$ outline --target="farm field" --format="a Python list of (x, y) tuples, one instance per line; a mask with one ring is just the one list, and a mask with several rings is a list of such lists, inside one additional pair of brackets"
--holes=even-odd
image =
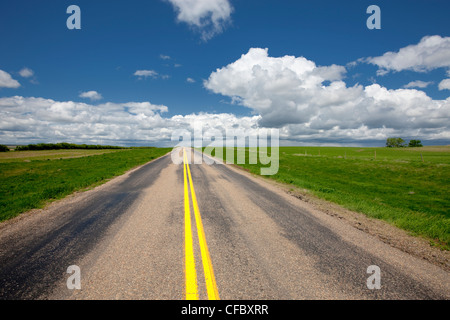
[(0, 163), (13, 162), (23, 161), (26, 162), (40, 160), (55, 160), (73, 158), (88, 156), (97, 155), (114, 152), (119, 152), (127, 149), (97, 149), (93, 150), (73, 149), (64, 149), (62, 150), (52, 150), (34, 151), (30, 151), (4, 152), (0, 153)]
[[(450, 238), (450, 146), (431, 147), (394, 149), (388, 148), (307, 147), (279, 147), (279, 169), (277, 174), (266, 177), (298, 187), (315, 196), (338, 204), (348, 209), (362, 213), (370, 217), (384, 220), (415, 235), (423, 237), (442, 249), (449, 250)], [(260, 174), (261, 164), (248, 164), (249, 149), (246, 149), (246, 162), (240, 166), (255, 174)]]
[(61, 150), (39, 151), (14, 151), (0, 154), (0, 214), (0, 222), (16, 216), (25, 211), (43, 206), (49, 201), (62, 198), (73, 192), (98, 185), (135, 167), (165, 154), (171, 150), (166, 148), (134, 148), (136, 149), (100, 150)]

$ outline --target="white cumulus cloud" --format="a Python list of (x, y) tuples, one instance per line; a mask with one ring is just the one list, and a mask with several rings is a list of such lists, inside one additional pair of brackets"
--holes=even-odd
[(25, 67), (26, 68), (24, 68), (19, 71), (19, 75), (22, 77), (27, 78), (32, 77), (34, 75), (34, 71), (30, 69)]
[(381, 56), (362, 59), (366, 62), (376, 65), (380, 68), (378, 74), (383, 75), (391, 71), (412, 70), (418, 72), (425, 72), (439, 68), (450, 68), (450, 37), (442, 37), (438, 35), (426, 36), (422, 38), (418, 44), (412, 45), (402, 48), (397, 52), (386, 52)]
[(228, 0), (167, 0), (172, 4), (177, 14), (177, 20), (186, 23), (201, 33), (203, 40), (208, 40), (214, 36), (222, 32), (227, 23), (230, 21), (233, 8)]
[(141, 80), (149, 77), (153, 79), (155, 79), (159, 78), (165, 80), (169, 79), (170, 77), (170, 75), (163, 74), (159, 74), (159, 73), (153, 70), (137, 70), (134, 74), (134, 76), (137, 76), (139, 80)]
[(86, 91), (88, 92), (83, 92), (78, 96), (82, 98), (87, 98), (91, 100), (91, 101), (100, 100), (103, 98), (101, 94), (96, 91)]
[(439, 90), (450, 90), (450, 79), (445, 79), (441, 81), (438, 86)]
[(158, 76), (158, 72), (157, 72), (153, 70), (138, 70), (133, 74), (136, 76), (140, 78), (145, 78), (149, 77), (156, 78)]
[(424, 81), (418, 80), (416, 81), (412, 81), (402, 87), (405, 88), (425, 88), (434, 83), (431, 81), (426, 82)]
[(4, 87), (5, 88), (16, 88), (20, 87), (20, 83), (18, 81), (13, 79), (10, 74), (2, 70), (0, 70), (0, 88)]
[(335, 65), (327, 66), (317, 66), (314, 62), (302, 57), (287, 56), (279, 57), (269, 57), (267, 49), (253, 48), (236, 61), (211, 73), (208, 80), (203, 83), (205, 87), (214, 92), (231, 98), (233, 102), (247, 107), (260, 116), (258, 124), (265, 127), (279, 127), (286, 137), (298, 140), (324, 139), (333, 140), (385, 139), (388, 134), (410, 135), (437, 136), (438, 134), (450, 137), (450, 98), (443, 100), (433, 100), (421, 90), (411, 89), (390, 90), (377, 84), (368, 86), (356, 85), (349, 88), (344, 81), (345, 67)]

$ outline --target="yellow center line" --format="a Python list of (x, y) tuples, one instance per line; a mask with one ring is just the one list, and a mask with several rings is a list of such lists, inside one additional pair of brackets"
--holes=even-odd
[(186, 169), (186, 165), (187, 159), (183, 148), (183, 158), (184, 186), (184, 195), (185, 217), (185, 272), (186, 284), (185, 290), (186, 300), (198, 300), (198, 295), (197, 280), (195, 264), (192, 233), (191, 220), (189, 197), (187, 180)]
[[(201, 255), (206, 285), (208, 297), (209, 300), (220, 300), (219, 295), (212, 264), (208, 248), (201, 218), (200, 212), (197, 201), (194, 187), (188, 161), (187, 156), (183, 148), (185, 168), (187, 168), (188, 175), (191, 194), (195, 217), (198, 236)], [(186, 195), (186, 172), (185, 175), (185, 197)], [(185, 213), (186, 211), (186, 199), (185, 201)]]

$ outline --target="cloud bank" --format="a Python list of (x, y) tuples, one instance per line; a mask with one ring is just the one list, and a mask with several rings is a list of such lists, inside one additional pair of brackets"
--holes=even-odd
[(267, 49), (252, 48), (238, 60), (213, 72), (204, 83), (205, 87), (215, 93), (230, 97), (233, 102), (246, 106), (261, 117), (258, 122), (260, 126), (281, 128), (285, 136), (301, 141), (316, 139), (342, 140), (383, 139), (390, 135), (425, 137), (431, 139), (450, 138), (450, 98), (443, 100), (432, 100), (424, 91), (413, 89), (403, 89), (391, 90), (376, 84), (368, 86), (356, 85), (349, 88), (343, 80), (346, 72), (344, 67), (335, 65), (327, 66), (317, 66), (314, 62), (302, 57), (287, 56), (279, 57), (269, 57)]
[(57, 101), (50, 99), (30, 97), (13, 96), (0, 99), (0, 138), (3, 143), (13, 143), (24, 144), (40, 142), (59, 142), (90, 143), (130, 145), (175, 145), (171, 141), (172, 133), (176, 130), (185, 129), (191, 131), (195, 126), (202, 125), (205, 130), (214, 128), (220, 130), (235, 129), (252, 130), (257, 128), (258, 116), (250, 117), (237, 117), (231, 114), (210, 114), (206, 113), (186, 115), (178, 115), (171, 117), (162, 117), (168, 110), (167, 106), (161, 105), (155, 105), (149, 102), (107, 103), (96, 105), (71, 101)]

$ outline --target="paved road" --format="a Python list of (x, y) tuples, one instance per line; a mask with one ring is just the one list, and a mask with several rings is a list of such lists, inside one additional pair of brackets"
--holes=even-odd
[[(54, 204), (39, 214), (25, 214), (22, 218), (0, 225), (0, 299), (223, 299), (450, 299), (449, 274), (440, 268), (395, 249), (335, 218), (316, 211), (300, 200), (287, 194), (273, 185), (227, 165), (189, 164), (174, 164), (168, 154), (104, 185)], [(71, 275), (66, 271), (71, 264), (79, 267), (81, 278), (81, 289), (68, 289), (67, 281)], [(380, 289), (368, 289), (368, 266), (377, 266), (380, 271)]]

